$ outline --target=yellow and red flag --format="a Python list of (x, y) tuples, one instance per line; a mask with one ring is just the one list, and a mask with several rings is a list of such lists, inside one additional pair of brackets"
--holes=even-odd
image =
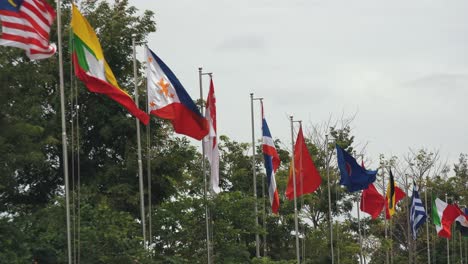
[(74, 4), (72, 4), (72, 18), (71, 23), (72, 33), (72, 58), (76, 76), (82, 81), (91, 92), (105, 94), (123, 106), (134, 116), (146, 125), (149, 121), (149, 116), (137, 106), (129, 94), (120, 88), (112, 71), (106, 61), (99, 41), (93, 29)]

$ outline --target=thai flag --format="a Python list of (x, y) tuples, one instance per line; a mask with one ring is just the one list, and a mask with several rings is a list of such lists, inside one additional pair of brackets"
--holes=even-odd
[(31, 59), (42, 59), (47, 58), (55, 54), (56, 50), (56, 46), (49, 43), (49, 38), (50, 28), (56, 16), (54, 9), (48, 3), (43, 0), (0, 0), (0, 19), (2, 23), (2, 32), (0, 38), (0, 45), (20, 48), (25, 50), (27, 56)]
[(202, 116), (196, 105), (178, 79), (165, 63), (148, 48), (146, 48), (148, 101), (149, 109), (150, 113), (161, 118), (170, 120), (176, 133), (187, 135), (197, 140), (201, 140), (208, 134), (209, 130), (208, 123), (204, 116)]
[(263, 143), (262, 147), (264, 156), (264, 161), (268, 186), (268, 191), (273, 213), (277, 214), (279, 209), (279, 197), (275, 179), (275, 174), (280, 164), (280, 160), (277, 152), (268, 126), (266, 120), (264, 116), (263, 107), (263, 103), (261, 104), (262, 110), (262, 125), (263, 139)]

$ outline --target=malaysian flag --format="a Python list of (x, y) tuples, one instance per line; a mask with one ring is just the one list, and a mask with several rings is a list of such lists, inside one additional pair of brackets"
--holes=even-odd
[(56, 50), (56, 46), (49, 43), (49, 38), (50, 28), (56, 16), (54, 9), (48, 3), (43, 0), (0, 0), (0, 20), (2, 24), (2, 33), (0, 36), (0, 45), (15, 47), (26, 50), (26, 55), (31, 59), (42, 59), (47, 58), (55, 54)]
[(261, 103), (262, 117), (262, 123), (263, 143), (262, 148), (264, 157), (264, 161), (268, 186), (268, 191), (273, 213), (277, 214), (279, 209), (279, 197), (276, 184), (275, 178), (275, 174), (280, 164), (280, 159), (275, 147), (268, 125), (264, 116), (263, 107), (263, 103)]
[(426, 221), (427, 216), (418, 192), (418, 187), (414, 181), (413, 185), (413, 189), (411, 202), (410, 213), (410, 223), (413, 239), (416, 240), (417, 233), (417, 229)]

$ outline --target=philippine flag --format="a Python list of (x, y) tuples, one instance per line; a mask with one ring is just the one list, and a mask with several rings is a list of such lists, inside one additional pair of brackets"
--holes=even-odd
[(202, 116), (197, 107), (191, 98), (177, 78), (169, 68), (156, 54), (146, 47), (147, 73), (148, 104), (150, 113), (161, 118), (170, 120), (176, 133), (187, 135), (197, 140), (201, 140), (207, 135), (209, 131), (206, 119)]
[(275, 174), (280, 164), (280, 159), (277, 152), (268, 126), (266, 120), (264, 116), (263, 107), (263, 103), (261, 104), (262, 110), (262, 121), (263, 143), (262, 148), (264, 156), (264, 161), (268, 186), (268, 191), (273, 213), (277, 214), (279, 209), (279, 197), (276, 184), (275, 178)]

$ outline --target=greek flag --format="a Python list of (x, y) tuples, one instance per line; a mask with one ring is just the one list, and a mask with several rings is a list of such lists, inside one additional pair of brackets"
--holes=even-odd
[(418, 192), (418, 187), (414, 181), (413, 185), (413, 189), (411, 202), (410, 215), (410, 223), (413, 239), (416, 240), (417, 230), (426, 220), (426, 212), (424, 208)]

